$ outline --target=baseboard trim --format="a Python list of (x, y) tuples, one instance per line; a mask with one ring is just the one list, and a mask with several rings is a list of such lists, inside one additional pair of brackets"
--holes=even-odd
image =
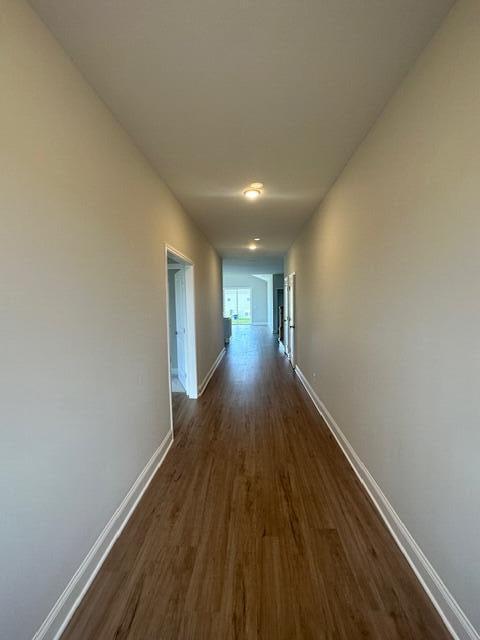
[(450, 632), (455, 640), (480, 640), (480, 636), (445, 585), (400, 518), (367, 468), (361, 460), (346, 437), (301, 370), (297, 364), (296, 374), (310, 397), (313, 403), (338, 443), (349, 463), (370, 497), (376, 508), (403, 554)]
[(163, 441), (148, 462), (107, 524), (48, 615), (34, 636), (32, 640), (59, 640), (69, 621), (78, 607), (117, 539), (120, 535), (169, 450), (174, 441), (170, 429)]
[(220, 352), (211, 367), (204, 379), (198, 388), (198, 397), (200, 397), (204, 392), (210, 380), (218, 367), (224, 356), (226, 352), (225, 346)]

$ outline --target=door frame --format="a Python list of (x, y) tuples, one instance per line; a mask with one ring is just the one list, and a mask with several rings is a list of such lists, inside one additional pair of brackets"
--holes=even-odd
[(294, 370), (296, 367), (296, 297), (296, 273), (292, 272), (288, 277), (289, 295), (291, 291), (293, 296), (291, 296), (293, 304), (290, 304), (290, 297), (288, 302), (289, 316), (288, 322), (289, 334), (288, 338), (289, 350), (289, 359)]
[[(168, 263), (169, 275), (171, 269), (174, 274), (173, 279), (175, 306), (175, 324), (176, 344), (177, 366), (177, 376), (180, 383), (186, 391), (186, 382), (188, 370), (187, 355), (186, 303), (186, 282), (185, 265), (178, 263)], [(175, 374), (175, 369), (171, 367), (171, 372)], [(169, 303), (172, 296), (169, 290)], [(169, 277), (169, 284), (173, 281)], [(176, 265), (179, 268), (173, 269)], [(173, 337), (170, 332), (170, 337)]]
[(276, 287), (275, 290), (275, 298), (276, 310), (274, 310), (274, 313), (276, 313), (276, 321), (277, 319), (276, 325), (277, 331), (274, 331), (274, 333), (280, 334), (280, 329), (278, 311), (280, 305), (279, 304), (279, 292), (283, 292), (284, 295), (284, 287)]
[(289, 338), (289, 312), (288, 305), (289, 307), (288, 284), (288, 275), (284, 275), (284, 314), (283, 321), (284, 325), (283, 330), (283, 343), (284, 352), (287, 357), (289, 356), (289, 344), (288, 346)]
[(168, 258), (169, 254), (181, 262), (185, 273), (185, 286), (186, 338), (185, 342), (186, 346), (186, 393), (187, 397), (194, 399), (198, 398), (197, 362), (196, 337), (195, 294), (195, 266), (193, 261), (187, 256), (169, 244), (165, 243), (164, 259), (165, 271), (166, 318), (168, 378), (170, 411), (170, 423), (173, 436), (173, 420), (172, 397), (171, 371), (170, 362), (171, 349), (170, 340), (170, 328), (169, 305)]
[[(284, 296), (284, 350), (294, 370), (296, 366), (296, 355), (295, 351), (296, 347), (295, 342), (295, 317), (296, 313), (295, 306), (295, 300), (296, 294), (295, 290), (296, 280), (296, 273), (292, 272), (284, 277), (284, 285), (285, 289)], [(290, 309), (290, 292), (293, 288), (293, 310)]]

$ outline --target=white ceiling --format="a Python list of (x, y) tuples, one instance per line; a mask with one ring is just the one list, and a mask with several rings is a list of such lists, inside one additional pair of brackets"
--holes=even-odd
[[(450, 0), (33, 0), (32, 4), (186, 208), (224, 257), (248, 254), (247, 245), (255, 235), (261, 238), (258, 255), (283, 254), (335, 179), (393, 91), (434, 32), (454, 1)], [(242, 197), (242, 189), (251, 181), (264, 181), (266, 190), (260, 201), (251, 204)]]

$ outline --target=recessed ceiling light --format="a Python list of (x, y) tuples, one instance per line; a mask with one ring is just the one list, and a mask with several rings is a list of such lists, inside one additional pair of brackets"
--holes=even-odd
[(261, 194), (261, 193), (260, 189), (256, 189), (249, 187), (243, 193), (246, 198), (250, 200), (256, 200)]
[(250, 244), (248, 248), (252, 251), (255, 250), (256, 250), (257, 246), (256, 245), (252, 243), (253, 244)]
[(254, 238), (254, 241), (258, 242), (259, 240), (260, 242), (260, 238), (256, 237), (258, 238)]

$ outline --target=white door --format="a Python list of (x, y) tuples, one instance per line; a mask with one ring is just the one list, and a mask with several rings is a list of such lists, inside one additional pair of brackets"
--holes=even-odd
[(175, 273), (175, 299), (176, 321), (177, 362), (178, 372), (178, 378), (183, 387), (187, 388), (186, 346), (186, 302), (185, 279), (185, 272), (183, 268)]
[(283, 326), (283, 342), (285, 353), (289, 357), (289, 280), (288, 276), (284, 278), (284, 311)]
[(295, 355), (295, 273), (288, 275), (288, 355), (291, 363), (294, 368), (296, 364)]

